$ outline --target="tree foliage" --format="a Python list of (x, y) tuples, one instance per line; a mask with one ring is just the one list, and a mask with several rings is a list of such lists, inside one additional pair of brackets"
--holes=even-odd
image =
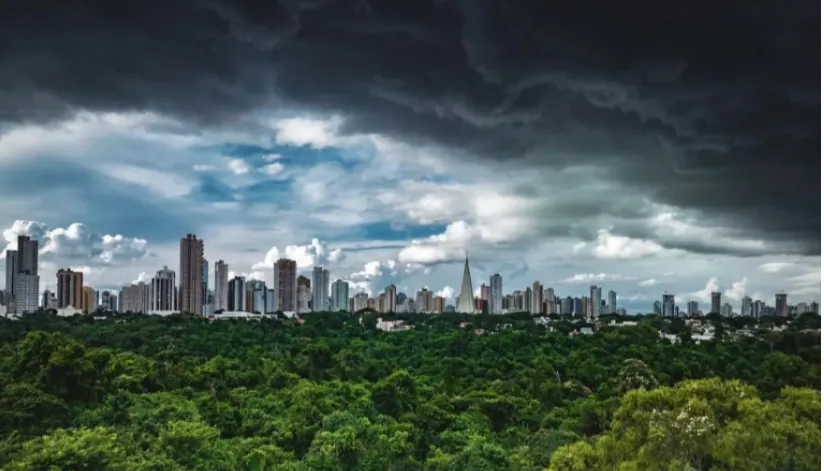
[(593, 335), (566, 335), (584, 325), (578, 320), (557, 316), (556, 329), (538, 328), (529, 315), (483, 316), (438, 315), (394, 316), (414, 327), (408, 331), (388, 333), (377, 330), (374, 312), (355, 316), (339, 313), (311, 314), (300, 325), (281, 319), (208, 321), (195, 317), (114, 316), (104, 322), (42, 314), (0, 324), (0, 468), (12, 470), (396, 470), (643, 470), (647, 469), (802, 470), (820, 469), (820, 393), (820, 338), (808, 330), (815, 320), (808, 315), (782, 333), (752, 322), (752, 328), (766, 330), (749, 337), (733, 335), (739, 327), (718, 317), (713, 323), (726, 326), (725, 334), (706, 342), (672, 342), (659, 336), (659, 328), (686, 338), (690, 335), (685, 323), (645, 318), (637, 326), (605, 329)]

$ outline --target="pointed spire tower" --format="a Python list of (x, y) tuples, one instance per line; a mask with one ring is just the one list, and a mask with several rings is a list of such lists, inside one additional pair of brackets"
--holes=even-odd
[(457, 313), (475, 313), (474, 296), (471, 279), (468, 256), (468, 252), (467, 251), (465, 262), (462, 281), (461, 288), (456, 309)]

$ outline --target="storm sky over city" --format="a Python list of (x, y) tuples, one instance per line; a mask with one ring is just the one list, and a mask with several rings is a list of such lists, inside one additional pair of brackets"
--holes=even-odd
[(299, 0), (259, 1), (154, 0), (137, 2), (79, 1), (40, 7), (37, 2), (7, 2), (0, 7), (0, 225), (10, 249), (21, 233), (41, 240), (41, 289), (53, 288), (58, 267), (82, 269), (88, 284), (104, 290), (149, 277), (165, 265), (177, 271), (179, 238), (193, 232), (203, 239), (208, 261), (224, 260), (235, 274), (272, 281), (272, 262), (283, 256), (295, 259), (303, 272), (320, 263), (358, 289), (375, 293), (391, 282), (409, 294), (425, 286), (448, 295), (459, 289), (465, 251), (469, 251), (475, 287), (500, 272), (507, 293), (539, 280), (562, 296), (584, 296), (592, 283), (618, 292), (620, 306), (644, 311), (665, 292), (706, 305), (712, 290), (736, 307), (744, 295), (771, 301), (777, 291), (787, 292), (791, 303), (820, 301), (820, 4), (812, 1), (712, 2), (552, 2), (541, 0)]

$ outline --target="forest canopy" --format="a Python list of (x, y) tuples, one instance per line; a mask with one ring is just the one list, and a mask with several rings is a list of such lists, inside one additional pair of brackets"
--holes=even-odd
[[(708, 341), (692, 342), (681, 324), (650, 317), (631, 327), (603, 328), (592, 335), (572, 335), (537, 324), (527, 315), (501, 316), (415, 315), (409, 330), (389, 333), (376, 329), (376, 316), (323, 313), (307, 315), (301, 325), (282, 319), (208, 321), (199, 317), (112, 316), (100, 321), (88, 316), (64, 318), (42, 313), (0, 323), (0, 469), (17, 470), (475, 470), (805, 470), (820, 469), (820, 354), (819, 319), (807, 316), (783, 331), (754, 326), (752, 335), (730, 335), (739, 326), (715, 318), (716, 335)], [(678, 334), (680, 341), (662, 338), (661, 330)]]

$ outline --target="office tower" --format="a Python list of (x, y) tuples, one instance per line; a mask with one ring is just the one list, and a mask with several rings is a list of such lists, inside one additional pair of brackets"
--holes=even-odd
[(687, 304), (687, 313), (690, 317), (698, 315), (699, 311), (698, 302), (694, 301), (689, 301)]
[(721, 292), (711, 292), (711, 306), (710, 313), (716, 313), (720, 314), (721, 308)]
[(98, 307), (98, 292), (93, 288), (89, 286), (84, 286), (82, 293), (83, 298), (82, 303), (82, 308), (83, 312), (88, 313), (92, 313), (96, 311)]
[(741, 309), (740, 316), (753, 316), (752, 309), (752, 299), (748, 296), (743, 296), (741, 303)]
[(39, 292), (39, 276), (26, 272), (18, 272), (14, 278), (14, 297), (13, 302), (9, 304), (15, 308), (7, 311), (9, 312), (19, 314), (35, 312), (38, 310)]
[(275, 290), (275, 311), (290, 312), (295, 312), (297, 309), (297, 267), (295, 261), (287, 259), (279, 259), (274, 265), (273, 289)]
[(416, 295), (415, 308), (416, 312), (421, 313), (427, 313), (432, 312), (433, 302), (433, 292), (425, 288), (420, 289)]
[(607, 308), (608, 306), (607, 313), (609, 314), (613, 314), (617, 312), (617, 293), (613, 290), (608, 291), (608, 301)]
[(781, 316), (785, 317), (789, 315), (788, 305), (787, 300), (787, 295), (783, 293), (777, 293), (775, 296), (775, 316)]
[(28, 273), (34, 275), (38, 275), (38, 258), (39, 244), (37, 240), (32, 240), (29, 236), (19, 235), (17, 240), (16, 263), (16, 273)]
[(490, 277), (490, 312), (493, 314), (502, 314), (503, 310), (503, 294), (502, 279), (501, 275), (496, 273)]
[(7, 296), (13, 295), (14, 291), (14, 276), (17, 272), (16, 264), (17, 258), (17, 252), (14, 250), (6, 250), (5, 275), (5, 291)]
[(83, 291), (83, 272), (75, 272), (70, 269), (59, 269), (57, 273), (57, 307), (60, 309), (68, 307), (72, 307), (78, 309), (82, 309)]
[(347, 282), (339, 279), (332, 283), (332, 311), (348, 311), (349, 307), (349, 286)]
[(386, 300), (383, 312), (391, 313), (396, 312), (397, 300), (397, 289), (395, 285), (391, 284), (385, 288), (384, 292)]
[(312, 290), (312, 311), (317, 312), (324, 311), (328, 309), (327, 303), (329, 295), (329, 271), (319, 266), (313, 268), (311, 284)]
[(215, 311), (224, 311), (228, 309), (228, 289), (229, 277), (228, 279), (229, 267), (223, 260), (219, 260), (214, 264), (215, 282), (214, 287)]
[(208, 300), (208, 278), (209, 264), (208, 260), (204, 258), (202, 262), (202, 266), (201, 287), (202, 300), (201, 302), (202, 310), (201, 314), (205, 316), (212, 313), (207, 312)]
[(662, 305), (660, 301), (655, 301), (653, 304), (653, 314), (657, 315), (661, 315), (662, 313)]
[(151, 281), (151, 295), (149, 311), (174, 311), (176, 304), (176, 274), (165, 265), (161, 270), (157, 271), (155, 276)]
[(596, 318), (600, 315), (601, 297), (601, 288), (597, 286), (593, 285), (590, 288), (590, 308), (588, 313), (591, 318)]
[(204, 252), (204, 243), (202, 239), (198, 239), (196, 235), (190, 233), (180, 240), (180, 271), (181, 277), (180, 281), (179, 308), (181, 313), (202, 314), (202, 305), (203, 299), (202, 288), (202, 284)]
[(543, 311), (543, 285), (538, 281), (534, 281), (532, 287), (530, 291), (530, 308), (529, 312), (532, 314), (541, 314)]
[(663, 315), (667, 317), (675, 317), (675, 306), (674, 295), (668, 294), (664, 294), (662, 302), (663, 311)]
[(248, 312), (259, 313), (265, 313), (266, 309), (266, 293), (267, 289), (265, 284), (266, 283), (260, 280), (249, 280), (246, 285), (247, 300), (246, 305), (246, 309)]
[(228, 289), (228, 311), (245, 311), (246, 291), (246, 281), (244, 277), (236, 276), (229, 282)]
[(466, 255), (460, 291), (456, 308), (456, 311), (460, 313), (475, 313), (474, 304), (474, 293), (473, 293), (468, 255), (468, 252)]
[(556, 298), (555, 292), (553, 288), (545, 288), (543, 291), (543, 297), (544, 311), (548, 314), (553, 314), (558, 312), (559, 308)]

